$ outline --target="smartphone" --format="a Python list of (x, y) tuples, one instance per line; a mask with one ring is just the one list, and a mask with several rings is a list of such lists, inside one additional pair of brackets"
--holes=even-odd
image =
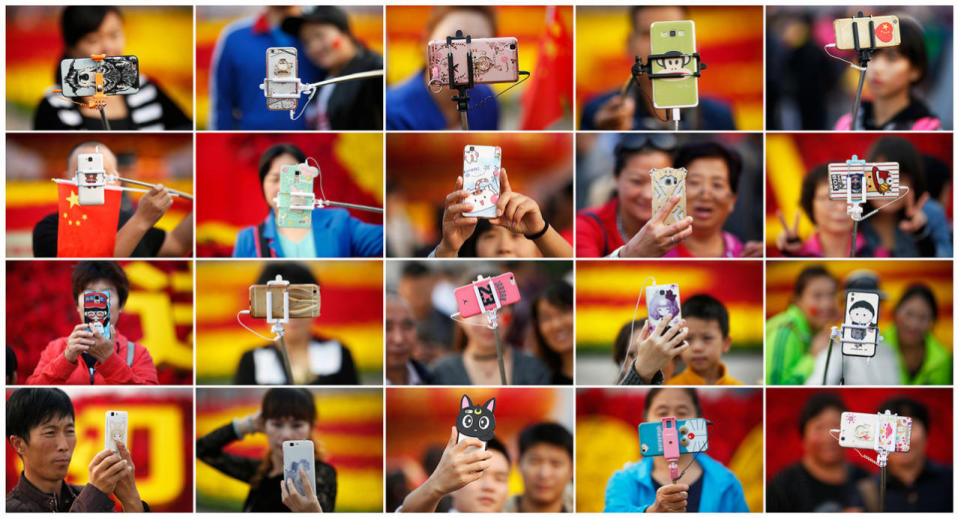
[(653, 188), (652, 205), (654, 215), (675, 195), (680, 195), (680, 200), (666, 217), (664, 223), (668, 225), (683, 220), (686, 216), (686, 192), (685, 183), (687, 172), (685, 168), (666, 168), (662, 169), (650, 169), (650, 175)]
[(450, 86), (449, 69), (449, 57), (451, 52), (453, 63), (454, 85), (468, 84), (467, 52), (471, 50), (473, 58), (473, 83), (480, 84), (514, 82), (518, 81), (518, 46), (516, 37), (500, 37), (498, 38), (475, 38), (468, 45), (464, 39), (454, 40), (450, 44), (443, 40), (430, 41), (427, 46), (427, 56), (430, 85)]
[(880, 296), (876, 291), (848, 291), (846, 295), (845, 314), (842, 330), (842, 355), (870, 357), (875, 355), (879, 334), (877, 326)]
[(277, 225), (281, 227), (294, 228), (311, 228), (312, 214), (315, 197), (313, 190), (313, 182), (319, 174), (319, 169), (305, 164), (286, 165), (281, 168), (280, 185), (277, 201)]
[[(678, 284), (665, 284), (661, 285), (654, 285), (646, 287), (646, 295), (647, 312), (650, 332), (655, 330), (657, 326), (662, 325), (668, 326), (677, 321), (681, 318), (679, 288)], [(670, 319), (666, 321), (667, 315), (672, 315)]]
[(91, 153), (87, 154), (78, 154), (77, 174), (78, 202), (80, 206), (97, 205), (103, 205), (105, 202), (105, 197), (104, 188), (106, 184), (106, 174), (103, 163), (103, 155), (100, 153)]
[[(836, 48), (840, 50), (855, 50), (854, 31), (858, 33), (859, 49), (872, 48), (871, 27), (874, 26), (874, 48), (883, 48), (901, 45), (899, 18), (893, 14), (885, 16), (868, 16), (864, 17), (836, 19), (834, 25)], [(869, 25), (870, 20), (874, 25)]]
[[(461, 400), (461, 407), (456, 421), (457, 433), (457, 445), (469, 438), (475, 438), (482, 443), (482, 450), (486, 449), (487, 441), (493, 438), (496, 425), (494, 413), (495, 405), (495, 397), (492, 398), (481, 405), (474, 405), (470, 398), (464, 394)], [(469, 447), (467, 451), (475, 448)]]
[(254, 318), (267, 318), (267, 291), (272, 292), (272, 318), (282, 318), (284, 313), (283, 291), (289, 291), (289, 318), (317, 318), (320, 314), (320, 290), (317, 284), (291, 284), (287, 286), (270, 286), (262, 284), (250, 286), (249, 292), (250, 306), (250, 316)]
[(294, 110), (298, 107), (299, 93), (298, 62), (298, 50), (294, 47), (271, 47), (266, 50), (266, 63), (267, 71), (265, 85), (265, 93), (267, 100), (267, 109), (275, 111), (283, 111)]
[[(676, 426), (680, 453), (693, 453), (704, 452), (708, 450), (708, 425), (712, 424), (706, 419), (702, 418), (691, 418), (693, 419), (676, 420), (674, 424)], [(669, 435), (662, 422), (645, 422), (638, 425), (640, 447), (640, 451), (643, 456), (662, 456), (665, 452), (665, 446), (663, 437)]]
[(498, 308), (496, 303), (498, 299), (498, 307), (514, 304), (520, 300), (520, 294), (513, 274), (509, 272), (495, 277), (480, 280), (453, 290), (457, 301), (460, 317), (467, 318), (482, 313), (482, 308), (488, 311)]
[(84, 323), (89, 324), (90, 331), (95, 331), (108, 339), (111, 339), (110, 324), (110, 297), (109, 292), (103, 291), (83, 291), (83, 307)]
[(851, 161), (828, 164), (829, 187), (829, 198), (833, 200), (840, 200), (863, 201), (871, 199), (896, 198), (900, 196), (900, 186), (899, 181), (900, 167), (898, 162), (871, 162), (859, 161), (854, 157)]
[(138, 58), (133, 55), (107, 56), (99, 61), (95, 61), (91, 58), (65, 59), (61, 61), (60, 66), (62, 81), (61, 89), (65, 97), (78, 97), (91, 96), (96, 93), (96, 74), (100, 72), (103, 76), (103, 94), (108, 95), (125, 95), (135, 93), (139, 90), (139, 77)]
[(495, 218), (497, 214), (496, 204), (499, 198), (500, 189), (501, 150), (500, 146), (488, 146), (468, 145), (464, 147), (463, 170), (463, 189), (471, 194), (464, 200), (472, 203), (474, 209), (470, 212), (464, 212), (462, 216), (469, 217)]
[(286, 480), (293, 480), (297, 491), (302, 495), (306, 494), (302, 480), (299, 474), (300, 468), (305, 471), (314, 495), (316, 494), (316, 486), (314, 445), (311, 440), (304, 440), (300, 441), (283, 441), (284, 484)]
[(127, 440), (128, 434), (128, 417), (126, 411), (119, 411), (111, 410), (105, 412), (105, 439), (104, 448), (117, 452), (118, 450), (116, 442), (122, 442), (129, 449), (129, 444)]
[(878, 413), (872, 414), (849, 412), (843, 412), (841, 416), (841, 426), (839, 436), (839, 444), (843, 447), (877, 450), (879, 446), (887, 452), (908, 452), (910, 448), (910, 439), (913, 420), (909, 417), (895, 415), (888, 413)]
[(652, 74), (669, 73), (687, 74), (687, 77), (656, 78), (652, 80), (653, 103), (656, 108), (677, 108), (694, 107), (698, 105), (698, 77), (694, 75), (699, 72), (699, 61), (691, 55), (696, 52), (695, 43), (694, 22), (690, 20), (657, 22), (651, 23), (650, 34), (651, 54), (662, 56), (651, 60)]

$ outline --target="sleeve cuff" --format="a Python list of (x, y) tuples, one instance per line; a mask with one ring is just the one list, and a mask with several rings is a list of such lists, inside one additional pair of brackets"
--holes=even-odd
[(661, 370), (657, 371), (653, 376), (651, 380), (647, 383), (637, 374), (634, 367), (635, 363), (634, 360), (629, 369), (627, 374), (623, 379), (621, 383), (623, 385), (662, 385), (665, 381), (664, 376)]
[(625, 245), (623, 245), (618, 248), (608, 255), (607, 257), (612, 258), (619, 258), (621, 257), (620, 253), (622, 249), (623, 249)]
[(109, 377), (114, 374), (126, 364), (120, 359), (119, 355), (114, 352), (114, 353), (109, 356), (106, 361), (101, 363), (99, 367), (99, 371), (105, 377)]

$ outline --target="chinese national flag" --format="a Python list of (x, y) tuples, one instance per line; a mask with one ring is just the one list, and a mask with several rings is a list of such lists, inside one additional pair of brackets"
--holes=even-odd
[(104, 189), (105, 201), (104, 205), (79, 205), (77, 185), (58, 183), (58, 228), (57, 257), (113, 257), (118, 224), (121, 192), (113, 189)]
[(572, 40), (571, 35), (563, 23), (558, 11), (553, 5), (546, 8), (545, 36), (540, 40), (537, 65), (522, 99), (522, 116), (519, 129), (526, 130), (544, 130), (563, 116), (564, 105), (571, 107), (573, 75), (572, 66)]

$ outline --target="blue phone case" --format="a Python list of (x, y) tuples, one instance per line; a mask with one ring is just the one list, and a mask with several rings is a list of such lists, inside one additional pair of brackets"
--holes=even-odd
[[(704, 452), (708, 450), (708, 425), (712, 423), (702, 417), (675, 421), (679, 432), (680, 453), (693, 453)], [(655, 456), (662, 456), (664, 452), (661, 422), (639, 423), (638, 428), (641, 454), (646, 457)]]

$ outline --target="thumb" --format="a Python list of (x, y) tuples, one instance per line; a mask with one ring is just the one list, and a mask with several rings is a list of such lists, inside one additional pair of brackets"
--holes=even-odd
[(446, 449), (450, 449), (455, 447), (457, 440), (458, 434), (457, 430), (455, 426), (451, 426), (450, 429), (451, 431), (449, 439), (447, 442)]

